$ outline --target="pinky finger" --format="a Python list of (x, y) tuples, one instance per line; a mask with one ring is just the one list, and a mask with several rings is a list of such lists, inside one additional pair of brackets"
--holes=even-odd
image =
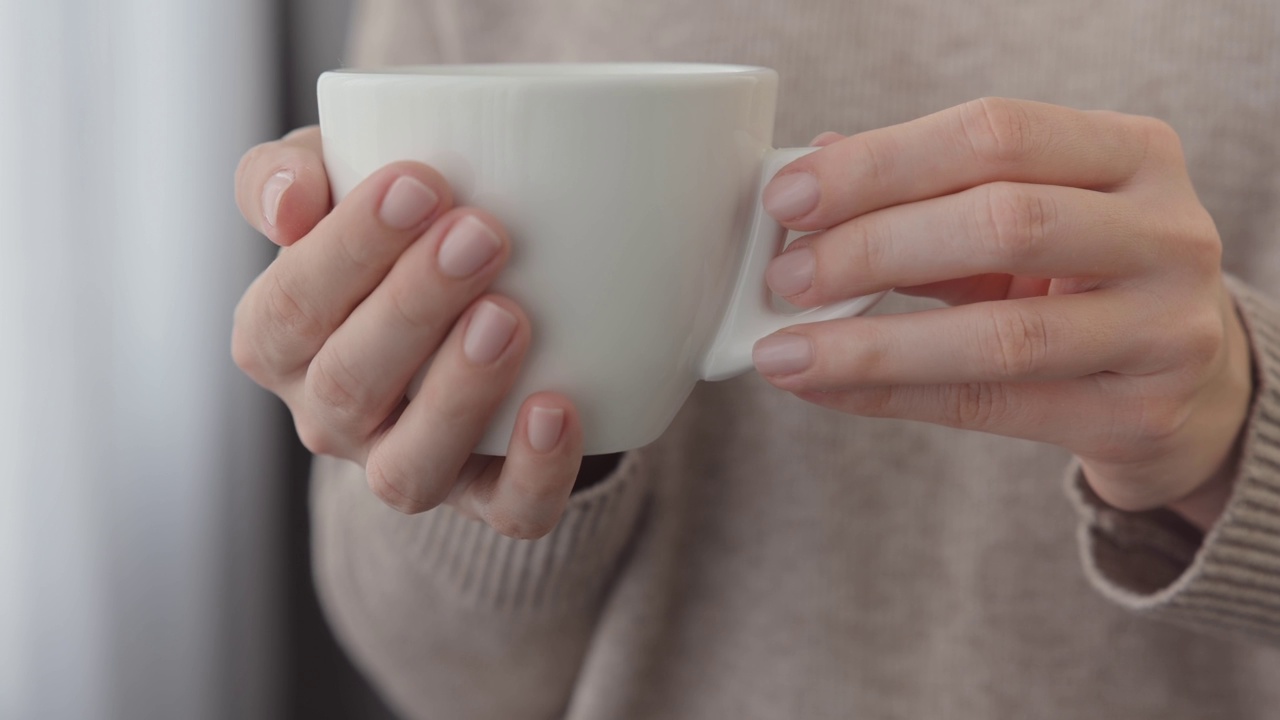
[(974, 383), (958, 385), (882, 386), (832, 394), (796, 393), (805, 400), (852, 414), (915, 420), (1059, 445), (1081, 458), (1090, 485), (1103, 501), (1121, 510), (1140, 511), (1165, 505), (1194, 491), (1223, 460), (1216, 457), (1202, 458), (1200, 464), (1188, 464), (1184, 454), (1170, 452), (1170, 444), (1211, 432), (1203, 424), (1208, 421), (1190, 415), (1186, 403), (1158, 387), (1147, 387), (1145, 393), (1134, 393), (1131, 381), (1098, 376), (1069, 381), (1016, 384)]
[(809, 402), (854, 415), (911, 420), (1035, 441), (1050, 442), (1081, 452), (1095, 453), (1111, 446), (1123, 447), (1135, 440), (1136, 424), (1142, 413), (1142, 406), (1128, 399), (1101, 376), (1078, 379), (1033, 383), (972, 383), (925, 385), (883, 385), (836, 392), (796, 392), (797, 396)]
[(505, 461), (489, 463), (462, 491), (453, 502), (466, 514), (479, 518), (503, 535), (525, 539), (539, 538), (551, 532), (562, 515), (575, 482), (582, 458), (582, 429), (576, 410), (565, 397), (542, 392), (527, 399), (520, 411)]

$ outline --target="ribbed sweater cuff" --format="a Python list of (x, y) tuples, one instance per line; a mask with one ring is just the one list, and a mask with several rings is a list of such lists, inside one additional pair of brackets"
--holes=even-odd
[(1079, 532), (1086, 575), (1105, 596), (1136, 612), (1207, 630), (1242, 635), (1280, 637), (1280, 308), (1238, 281), (1228, 281), (1250, 340), (1255, 372), (1255, 391), (1232, 495), (1222, 518), (1202, 540), (1197, 530), (1168, 510), (1129, 514), (1110, 507), (1091, 492), (1078, 465), (1070, 473), (1069, 489), (1083, 520)]
[(362, 596), (362, 604), (376, 608), (426, 594), (482, 612), (547, 613), (579, 610), (595, 601), (614, 573), (640, 520), (649, 493), (643, 458), (635, 451), (626, 454), (613, 474), (589, 488), (572, 495), (562, 519), (550, 534), (536, 541), (511, 539), (444, 506), (416, 516), (405, 516), (379, 503), (361, 482), (345, 482), (339, 487), (313, 491), (316, 538), (314, 559), (318, 578), (340, 578), (335, 590)]
[(434, 552), (423, 553), (422, 567), (464, 598), (480, 605), (513, 610), (574, 609), (594, 600), (609, 579), (637, 523), (646, 496), (641, 453), (629, 452), (611, 476), (572, 496), (560, 522), (550, 535), (535, 541), (519, 540), (502, 536), (481, 523), (467, 519), (447, 507), (438, 509), (422, 531), (428, 537), (434, 537)]

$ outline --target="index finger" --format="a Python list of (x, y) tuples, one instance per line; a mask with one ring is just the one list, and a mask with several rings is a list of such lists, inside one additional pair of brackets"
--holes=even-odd
[(278, 245), (288, 246), (310, 232), (331, 209), (329, 184), (324, 166), (319, 127), (311, 126), (296, 130), (279, 140), (258, 145), (247, 152), (242, 158), (236, 172), (235, 187), (237, 204), (247, 222)]
[(764, 206), (787, 227), (801, 231), (824, 229), (874, 210), (945, 195), (998, 180), (1108, 191), (1123, 184), (1139, 172), (1146, 155), (1149, 119), (1101, 111), (1082, 111), (1036, 102), (986, 98), (948, 109), (907, 123), (853, 135), (797, 160), (783, 169), (765, 189)]

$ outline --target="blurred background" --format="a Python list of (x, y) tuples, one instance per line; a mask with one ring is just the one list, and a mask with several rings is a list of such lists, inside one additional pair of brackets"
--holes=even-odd
[(271, 259), (271, 246), (242, 222), (233, 202), (232, 173), (241, 154), (252, 145), (314, 120), (314, 80), (321, 70), (342, 65), (349, 0), (0, 0), (0, 456), (0, 719), (338, 718), (387, 716), (335, 646), (316, 609), (307, 563), (305, 455), (296, 444), (284, 408), (235, 370), (228, 351), (232, 310), (241, 292)]

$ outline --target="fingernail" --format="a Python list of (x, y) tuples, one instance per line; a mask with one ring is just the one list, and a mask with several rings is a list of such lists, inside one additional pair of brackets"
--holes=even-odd
[(438, 249), (438, 262), (443, 275), (455, 278), (467, 277), (481, 268), (499, 251), (501, 244), (498, 235), (482, 221), (473, 215), (468, 215), (454, 223)]
[(527, 430), (529, 445), (537, 452), (547, 452), (553, 449), (559, 440), (564, 423), (564, 409), (554, 408), (534, 407), (530, 412), (527, 424)]
[(765, 209), (770, 215), (779, 220), (791, 220), (807, 214), (817, 206), (820, 199), (820, 188), (815, 176), (806, 172), (797, 172), (774, 178), (766, 187), (763, 194), (763, 202)]
[(806, 337), (793, 334), (783, 333), (767, 337), (757, 342), (753, 349), (753, 361), (759, 373), (766, 375), (787, 375), (807, 369), (813, 363), (813, 352), (810, 340)]
[(287, 189), (295, 182), (295, 173), (291, 170), (283, 170), (273, 175), (264, 185), (261, 202), (264, 219), (268, 227), (275, 227), (278, 219), (278, 213), (282, 198)]
[(808, 247), (802, 247), (784, 253), (772, 260), (767, 268), (765, 278), (769, 287), (777, 294), (786, 297), (797, 295), (806, 291), (812, 286), (816, 269), (816, 259), (814, 251)]
[(414, 178), (407, 176), (402, 176), (393, 182), (385, 194), (379, 212), (379, 216), (383, 223), (394, 229), (405, 230), (413, 228), (425, 220), (435, 209), (439, 201), (437, 194), (426, 185)]
[(485, 365), (493, 362), (498, 358), (509, 343), (517, 326), (517, 318), (511, 313), (492, 302), (485, 300), (473, 314), (464, 337), (463, 348), (464, 354), (469, 361), (477, 365)]

